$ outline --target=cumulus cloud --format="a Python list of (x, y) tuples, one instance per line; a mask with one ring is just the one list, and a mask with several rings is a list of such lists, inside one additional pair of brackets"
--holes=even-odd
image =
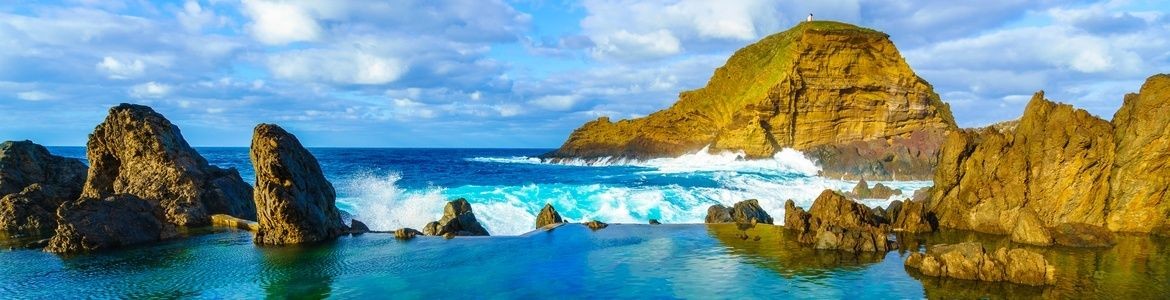
[(281, 45), (296, 42), (317, 40), (322, 33), (322, 29), (314, 18), (301, 6), (291, 3), (261, 0), (242, 0), (245, 13), (251, 17), (253, 21), (247, 25), (248, 30), (254, 38), (263, 43), (273, 45)]
[(305, 81), (320, 81), (332, 83), (353, 84), (384, 84), (392, 82), (398, 79), (407, 71), (408, 67), (405, 63), (394, 57), (382, 56), (351, 49), (334, 50), (304, 50), (277, 54), (268, 58), (267, 64), (277, 78)]
[(126, 79), (140, 76), (145, 70), (145, 64), (140, 60), (136, 59), (128, 61), (121, 61), (112, 57), (106, 56), (95, 66), (100, 70), (106, 72), (111, 79)]
[(172, 87), (169, 85), (152, 81), (145, 83), (136, 85), (130, 88), (129, 93), (131, 97), (143, 99), (161, 98), (170, 94)]

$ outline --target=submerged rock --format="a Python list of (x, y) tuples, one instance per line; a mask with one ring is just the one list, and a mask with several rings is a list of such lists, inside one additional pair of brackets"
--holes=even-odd
[(1054, 242), (1059, 245), (1073, 247), (1110, 247), (1116, 244), (1116, 239), (1114, 233), (1103, 227), (1080, 223), (1065, 223), (1052, 228), (1051, 233)]
[(1014, 249), (1000, 248), (993, 252), (987, 252), (981, 244), (973, 242), (956, 244), (942, 244), (931, 247), (925, 254), (916, 252), (908, 256), (905, 262), (906, 267), (918, 270), (924, 275), (934, 277), (947, 277), (961, 279), (994, 282), (1004, 281), (1021, 284), (1037, 286), (1044, 285), (1050, 285), (1055, 283), (1055, 268), (1040, 254), (1020, 248)]
[(713, 205), (708, 208), (708, 213), (705, 219), (705, 223), (756, 223), (773, 224), (774, 220), (767, 212), (763, 210), (756, 199), (750, 199), (735, 203), (731, 209), (719, 204)]
[(588, 222), (583, 223), (584, 225), (593, 230), (597, 230), (602, 229), (608, 227), (608, 224), (605, 223), (597, 220), (593, 220)]
[(419, 235), (423, 235), (423, 232), (418, 232), (420, 231), (410, 228), (401, 228), (394, 231), (394, 235), (396, 239), (403, 240), (411, 240)]
[(46, 148), (30, 141), (8, 141), (0, 144), (0, 233), (12, 235), (33, 235), (52, 232), (56, 226), (56, 210), (62, 203), (78, 199), (86, 174), (86, 167), (80, 160), (52, 155)]
[(151, 202), (132, 195), (123, 194), (102, 199), (86, 198), (64, 203), (58, 211), (59, 223), (56, 229), (56, 233), (50, 241), (45, 251), (57, 253), (71, 253), (93, 251), (158, 241), (176, 236), (177, 232), (165, 222), (164, 218)]
[(790, 199), (786, 204), (785, 228), (796, 231), (799, 235), (797, 239), (799, 243), (810, 245), (817, 249), (825, 249), (840, 250), (848, 252), (881, 252), (891, 250), (893, 246), (892, 242), (887, 239), (887, 230), (871, 213), (869, 208), (864, 205), (852, 201), (832, 190), (825, 190), (814, 202), (808, 213), (796, 207)]
[(539, 213), (536, 220), (536, 228), (543, 228), (548, 225), (555, 224), (563, 223), (564, 222), (560, 215), (556, 210), (551, 204), (546, 204)]
[(243, 180), (235, 169), (222, 169), (211, 165), (186, 142), (178, 128), (161, 115), (146, 106), (127, 104), (122, 104), (110, 109), (109, 114), (104, 121), (95, 128), (87, 143), (87, 155), (90, 166), (81, 197), (102, 199), (119, 194), (130, 194), (152, 203), (160, 209), (166, 222), (180, 226), (201, 226), (210, 224), (210, 215), (222, 213), (246, 219), (256, 219), (256, 208), (252, 198), (252, 188)]
[(681, 93), (677, 102), (670, 107), (641, 118), (614, 122), (605, 117), (586, 123), (574, 131), (560, 148), (545, 156), (552, 159), (617, 157), (640, 159), (677, 156), (698, 151), (709, 145), (708, 151), (743, 151), (748, 158), (769, 158), (786, 147), (801, 150), (819, 163), (827, 177), (929, 179), (939, 146), (946, 132), (957, 128), (948, 108), (927, 82), (913, 72), (886, 34), (844, 23), (816, 21), (804, 22), (789, 30), (769, 36), (736, 52), (716, 71), (704, 88)]
[(276, 125), (261, 124), (255, 127), (250, 153), (256, 176), (255, 198), (257, 209), (259, 228), (254, 240), (257, 244), (280, 245), (311, 243), (331, 240), (348, 232), (341, 219), (339, 211), (335, 205), (335, 191), (332, 184), (325, 178), (316, 159), (293, 135)]
[(443, 217), (438, 221), (427, 224), (423, 231), (426, 235), (439, 236), (489, 236), (490, 234), (482, 226), (476, 218), (469, 202), (465, 198), (460, 198), (449, 202), (445, 205)]

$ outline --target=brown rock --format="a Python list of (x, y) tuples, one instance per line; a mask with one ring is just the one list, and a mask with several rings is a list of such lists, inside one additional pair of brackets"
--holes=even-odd
[(233, 216), (222, 214), (211, 215), (212, 225), (215, 226), (245, 230), (256, 232), (259, 230), (259, 225), (257, 222), (238, 218)]
[(438, 221), (425, 227), (423, 232), (428, 235), (445, 236), (449, 234), (456, 236), (488, 236), (489, 234), (480, 224), (476, 218), (469, 203), (466, 199), (460, 198), (446, 203), (443, 217)]
[(708, 209), (708, 214), (705, 218), (705, 223), (738, 223), (753, 224), (758, 223), (773, 224), (774, 220), (767, 212), (763, 210), (756, 199), (749, 199), (735, 203), (732, 208), (728, 208), (719, 204), (713, 205)]
[(1063, 246), (1076, 247), (1110, 247), (1116, 244), (1116, 239), (1114, 234), (1103, 227), (1080, 223), (1067, 223), (1052, 227), (1051, 232), (1055, 243)]
[(349, 233), (353, 235), (360, 235), (371, 231), (369, 227), (364, 223), (360, 221), (355, 219), (351, 219), (351, 224), (349, 227)]
[(160, 212), (154, 206), (152, 202), (130, 195), (119, 195), (102, 199), (85, 198), (64, 203), (58, 211), (59, 223), (56, 229), (56, 233), (50, 241), (45, 251), (56, 253), (72, 253), (93, 251), (157, 241), (174, 237), (176, 233), (173, 226), (168, 226)]
[(347, 232), (335, 203), (335, 191), (331, 183), (325, 178), (315, 157), (303, 147), (296, 137), (276, 125), (262, 124), (255, 127), (250, 151), (250, 155), (256, 174), (255, 198), (260, 229), (253, 240), (258, 244), (281, 245), (311, 243), (331, 240)]
[(681, 93), (675, 105), (642, 118), (613, 122), (604, 117), (586, 124), (574, 131), (560, 149), (546, 155), (550, 159), (569, 158), (597, 159), (606, 157), (637, 158), (674, 157), (710, 146), (709, 151), (738, 150), (753, 158), (770, 157), (785, 147), (805, 151), (821, 163), (827, 175), (837, 177), (900, 178), (929, 178), (939, 142), (947, 131), (957, 128), (948, 108), (928, 84), (912, 72), (886, 34), (842, 23), (818, 21), (802, 23), (793, 29), (767, 37), (736, 52), (712, 77), (704, 88)]
[(201, 226), (210, 224), (210, 215), (220, 213), (248, 219), (255, 219), (256, 208), (251, 197), (251, 187), (243, 181), (235, 169), (221, 169), (210, 164), (186, 143), (178, 128), (161, 115), (146, 106), (123, 104), (112, 108), (104, 122), (98, 125), (90, 136), (87, 145), (87, 155), (90, 166), (81, 197), (103, 199), (118, 194), (130, 194), (152, 203), (162, 211), (166, 222), (181, 226)]
[(1050, 246), (1054, 240), (1048, 230), (1030, 208), (1023, 208), (1020, 212), (1014, 227), (1011, 233), (1011, 241), (1019, 243), (1029, 244), (1041, 246)]
[(78, 199), (86, 174), (86, 167), (80, 160), (52, 155), (45, 147), (28, 141), (8, 141), (0, 144), (0, 234), (17, 235), (37, 235), (52, 232), (56, 226), (56, 210), (63, 202)]
[(893, 189), (880, 183), (875, 184), (873, 188), (869, 187), (864, 179), (861, 179), (848, 196), (857, 199), (887, 199), (893, 196), (900, 195), (903, 193), (899, 190)]
[(584, 225), (593, 230), (597, 230), (602, 229), (608, 227), (608, 224), (602, 222), (597, 220), (593, 220), (588, 222), (583, 223)]
[(1114, 143), (1112, 125), (1091, 115), (1086, 111), (1047, 101), (1040, 92), (1033, 97), (1017, 127), (1011, 131), (993, 128), (952, 133), (944, 144), (934, 182), (929, 210), (937, 216), (940, 226), (998, 234), (1009, 234), (1015, 224), (1019, 209), (1030, 208), (1046, 228), (1065, 223), (1081, 223), (1104, 225), (1107, 199), (1109, 195), (1108, 180), (1112, 168)]
[(409, 240), (414, 238), (419, 235), (423, 235), (423, 233), (411, 228), (402, 228), (395, 231), (394, 230), (394, 234), (396, 239), (405, 240)]
[[(894, 231), (898, 231), (910, 233), (916, 233), (931, 232), (935, 231), (937, 224), (933, 219), (933, 215), (927, 212), (923, 203), (919, 201), (906, 200), (908, 201), (894, 201), (898, 203), (897, 212), (892, 218), (893, 220), (890, 226)], [(891, 207), (895, 207), (892, 202)]]
[(785, 228), (798, 231), (798, 242), (812, 245), (817, 249), (831, 249), (849, 252), (879, 252), (891, 250), (891, 243), (887, 238), (887, 231), (870, 212), (869, 208), (861, 204), (854, 202), (831, 190), (825, 190), (814, 202), (808, 213), (804, 213), (793, 205), (789, 207), (792, 201), (786, 202)]
[(538, 215), (536, 221), (536, 228), (543, 228), (551, 224), (556, 224), (563, 223), (564, 221), (554, 207), (550, 204), (546, 204), (542, 209)]
[(1055, 268), (1046, 261), (1042, 255), (1023, 249), (1013, 249), (1001, 248), (992, 253), (988, 253), (980, 244), (972, 242), (948, 245), (944, 244), (933, 246), (925, 253), (913, 253), (904, 261), (907, 267), (918, 270), (925, 276), (942, 277), (993, 282), (1004, 281), (1028, 285), (1049, 285), (1055, 283)]
[(1170, 120), (1170, 75), (1160, 74), (1149, 77), (1141, 88), (1140, 93), (1126, 95), (1123, 104), (1114, 116), (1112, 122), (1115, 127), (1116, 160), (1113, 166), (1111, 184), (1112, 198), (1109, 203), (1108, 228), (1115, 231), (1136, 232), (1151, 232), (1160, 227), (1170, 226), (1170, 162)]

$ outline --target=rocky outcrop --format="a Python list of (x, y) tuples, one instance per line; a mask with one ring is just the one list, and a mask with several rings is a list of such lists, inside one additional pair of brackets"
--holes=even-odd
[(259, 227), (254, 239), (257, 244), (280, 245), (311, 243), (331, 240), (348, 232), (334, 203), (336, 195), (333, 185), (324, 177), (317, 159), (292, 135), (277, 125), (261, 124), (255, 127), (249, 154), (256, 174), (254, 198), (256, 203)]
[(352, 219), (349, 228), (349, 233), (353, 235), (360, 235), (366, 233), (371, 232), (370, 228), (364, 223), (356, 219)]
[(1112, 125), (1070, 105), (1054, 103), (1045, 99), (1040, 91), (1032, 98), (1017, 126), (1011, 132), (993, 128), (955, 132), (947, 138), (940, 156), (929, 208), (937, 217), (940, 226), (999, 234), (1008, 234), (1015, 228), (1020, 209), (1031, 209), (1046, 228), (1065, 223), (1081, 223), (1104, 226), (1107, 200), (1110, 192), (1108, 182), (1114, 159), (1114, 143)]
[(1051, 233), (1049, 231), (1030, 208), (1022, 208), (1018, 214), (1017, 220), (1013, 229), (1011, 230), (1010, 237), (1012, 242), (1042, 246), (1050, 246), (1053, 242)]
[(742, 223), (749, 224), (756, 223), (773, 224), (774, 220), (767, 212), (763, 210), (756, 199), (750, 199), (735, 203), (731, 209), (720, 204), (713, 205), (708, 208), (708, 212), (705, 218), (705, 223)]
[(536, 220), (536, 228), (543, 228), (548, 225), (555, 224), (563, 223), (564, 222), (560, 215), (556, 210), (551, 204), (546, 204), (539, 213)]
[(948, 245), (944, 244), (931, 247), (925, 254), (916, 252), (907, 257), (905, 263), (906, 267), (918, 270), (925, 276), (942, 277), (993, 282), (1005, 281), (1020, 284), (1038, 286), (1055, 284), (1056, 279), (1054, 266), (1048, 263), (1042, 255), (1025, 249), (1014, 249), (1000, 248), (993, 252), (987, 252), (982, 245), (972, 242)]
[(410, 228), (401, 228), (394, 231), (394, 235), (396, 239), (403, 240), (410, 240), (420, 235), (424, 235), (423, 232)]
[(929, 84), (910, 69), (886, 34), (842, 23), (816, 21), (803, 23), (789, 30), (765, 38), (736, 52), (725, 65), (717, 69), (705, 87), (681, 93), (675, 105), (642, 118), (613, 122), (603, 117), (585, 124), (573, 132), (559, 149), (545, 156), (550, 159), (619, 157), (640, 159), (677, 156), (709, 147), (710, 151), (743, 151), (748, 158), (768, 158), (786, 147), (806, 152), (823, 167), (825, 175), (832, 177), (869, 178), (929, 179), (939, 145), (947, 131), (957, 129), (948, 106), (942, 102)]
[[(889, 206), (891, 207), (887, 212), (890, 216), (890, 228), (895, 231), (910, 233), (934, 232), (937, 228), (937, 222), (932, 214), (926, 211), (925, 204), (921, 201), (907, 200), (905, 201), (896, 201)], [(897, 203), (896, 207), (894, 203)]]
[(597, 220), (593, 220), (588, 222), (583, 223), (584, 225), (594, 231), (608, 227), (608, 224)]
[(848, 252), (880, 252), (894, 249), (892, 242), (887, 239), (888, 230), (870, 212), (869, 208), (864, 205), (852, 201), (832, 190), (825, 190), (814, 202), (808, 213), (796, 207), (791, 200), (786, 203), (785, 222), (784, 227), (798, 233), (797, 239), (799, 243), (810, 245), (817, 249), (827, 249), (840, 250)]
[(894, 196), (902, 194), (901, 190), (897, 190), (884, 185), (880, 183), (875, 184), (872, 188), (868, 186), (868, 183), (863, 179), (858, 182), (858, 183), (847, 196), (856, 199), (887, 199)]
[(465, 198), (461, 198), (448, 202), (445, 207), (443, 216), (440, 220), (427, 224), (423, 231), (424, 235), (439, 236), (489, 236), (490, 234), (480, 224), (475, 216), (471, 206)]
[(1116, 157), (1111, 172), (1110, 189), (1112, 193), (1108, 208), (1107, 227), (1114, 231), (1137, 232), (1152, 232), (1159, 231), (1163, 234), (1170, 234), (1170, 99), (1170, 75), (1160, 74), (1148, 78), (1141, 88), (1139, 93), (1126, 95), (1121, 107), (1113, 117), (1115, 131)]
[(163, 240), (177, 235), (174, 227), (167, 224), (165, 218), (153, 203), (133, 195), (123, 194), (102, 199), (86, 198), (67, 202), (58, 209), (59, 224), (45, 251), (57, 253), (72, 253), (94, 251)]
[(86, 174), (86, 167), (80, 160), (52, 155), (45, 147), (28, 141), (8, 141), (0, 144), (0, 234), (17, 235), (34, 235), (52, 232), (56, 226), (56, 210), (62, 203), (78, 199)]
[(110, 109), (108, 117), (90, 134), (87, 146), (87, 155), (90, 166), (81, 197), (102, 199), (119, 194), (130, 194), (152, 203), (162, 211), (166, 222), (180, 226), (201, 226), (210, 224), (210, 215), (220, 213), (247, 219), (256, 219), (256, 208), (252, 199), (252, 190), (235, 169), (222, 169), (211, 165), (184, 141), (179, 128), (147, 106), (123, 104)]

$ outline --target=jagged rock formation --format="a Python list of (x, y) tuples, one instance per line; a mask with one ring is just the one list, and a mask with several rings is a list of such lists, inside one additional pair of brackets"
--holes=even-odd
[(774, 220), (767, 212), (763, 210), (756, 199), (749, 199), (735, 203), (731, 209), (720, 204), (713, 205), (708, 208), (708, 212), (705, 218), (705, 223), (735, 223), (752, 224), (756, 223), (773, 224)]
[(587, 123), (573, 132), (561, 148), (545, 156), (552, 159), (618, 157), (639, 159), (676, 156), (697, 151), (710, 144), (710, 151), (741, 150), (750, 158), (770, 157), (784, 147), (805, 151), (822, 165), (825, 175), (833, 177), (919, 179), (930, 178), (935, 155), (946, 131), (957, 129), (948, 107), (928, 83), (914, 74), (885, 34), (843, 23), (816, 21), (803, 23), (789, 30), (765, 38), (736, 52), (711, 78), (705, 88), (681, 93), (675, 105), (642, 118), (613, 122), (604, 117)]
[(394, 231), (394, 235), (396, 239), (403, 240), (410, 240), (420, 235), (424, 235), (423, 232), (410, 228), (401, 228)]
[(1100, 226), (1105, 224), (1105, 208), (1109, 194), (1108, 179), (1114, 160), (1114, 143), (1112, 125), (1068, 104), (1057, 104), (1045, 99), (1040, 91), (1032, 99), (1014, 131), (999, 131), (993, 128), (954, 132), (947, 139), (940, 156), (929, 210), (937, 215), (940, 226), (1006, 235), (1015, 227), (1020, 209), (1031, 209), (1046, 227), (1067, 223), (1084, 223)]
[(798, 243), (812, 245), (817, 249), (827, 249), (840, 250), (848, 252), (882, 252), (895, 248), (887, 238), (888, 230), (870, 213), (870, 209), (864, 205), (855, 202), (832, 190), (825, 190), (814, 202), (808, 213), (796, 206), (792, 200), (788, 200), (785, 205), (785, 228), (798, 232)]
[(907, 257), (905, 264), (908, 268), (916, 269), (926, 276), (952, 278), (993, 282), (1005, 281), (1020, 284), (1039, 286), (1055, 284), (1055, 266), (1048, 263), (1046, 259), (1040, 254), (1020, 248), (1014, 249), (1000, 248), (993, 252), (987, 252), (981, 244), (972, 242), (963, 243), (950, 245), (942, 244), (931, 247), (925, 254), (916, 252)]
[(900, 195), (902, 194), (901, 190), (897, 190), (884, 185), (880, 183), (875, 184), (872, 188), (868, 186), (868, 183), (862, 178), (847, 196), (856, 199), (887, 199), (893, 196)]
[(440, 220), (429, 223), (425, 226), (423, 232), (425, 235), (438, 236), (489, 236), (487, 230), (482, 227), (475, 216), (471, 206), (465, 198), (460, 198), (449, 202), (445, 205), (443, 217)]
[(583, 223), (584, 225), (594, 231), (602, 229), (608, 227), (608, 224), (597, 220), (593, 220), (588, 222)]
[(555, 224), (563, 223), (564, 222), (560, 215), (556, 210), (551, 204), (546, 204), (539, 213), (536, 220), (536, 228), (543, 228), (548, 225)]
[(1138, 232), (1159, 232), (1170, 235), (1170, 75), (1161, 74), (1150, 77), (1143, 85), (1139, 93), (1126, 95), (1123, 104), (1112, 120), (1115, 130), (1116, 157), (1112, 171), (1110, 186), (1112, 193), (1108, 209), (1110, 213), (1107, 219), (1108, 228), (1115, 231)]
[(925, 202), (906, 199), (906, 201), (894, 201), (886, 212), (890, 217), (889, 227), (895, 231), (910, 233), (916, 233), (931, 232), (935, 231), (937, 227), (937, 223), (932, 214), (926, 211)]
[(249, 155), (256, 173), (254, 198), (256, 203), (259, 227), (254, 239), (257, 244), (280, 245), (311, 243), (331, 240), (348, 232), (335, 205), (335, 191), (332, 184), (325, 178), (315, 157), (292, 135), (277, 125), (269, 124), (260, 124), (255, 127)]
[(86, 198), (64, 203), (58, 210), (59, 224), (45, 251), (56, 253), (72, 253), (93, 251), (157, 241), (174, 237), (177, 233), (173, 226), (168, 226), (163, 215), (155, 206), (156, 204), (133, 195), (124, 194), (109, 197), (104, 199)]
[(52, 155), (46, 148), (30, 141), (8, 141), (0, 144), (0, 234), (15, 235), (33, 235), (51, 232), (56, 226), (56, 210), (64, 202), (77, 199), (81, 192), (81, 188), (86, 176), (86, 167), (80, 160)]
[(122, 104), (110, 109), (108, 117), (90, 134), (87, 146), (87, 155), (90, 166), (81, 197), (102, 199), (119, 194), (131, 194), (153, 203), (162, 210), (166, 222), (180, 226), (201, 226), (210, 224), (210, 215), (220, 213), (247, 219), (255, 219), (256, 210), (252, 198), (252, 189), (233, 168), (223, 169), (211, 165), (184, 141), (179, 128), (147, 106)]

